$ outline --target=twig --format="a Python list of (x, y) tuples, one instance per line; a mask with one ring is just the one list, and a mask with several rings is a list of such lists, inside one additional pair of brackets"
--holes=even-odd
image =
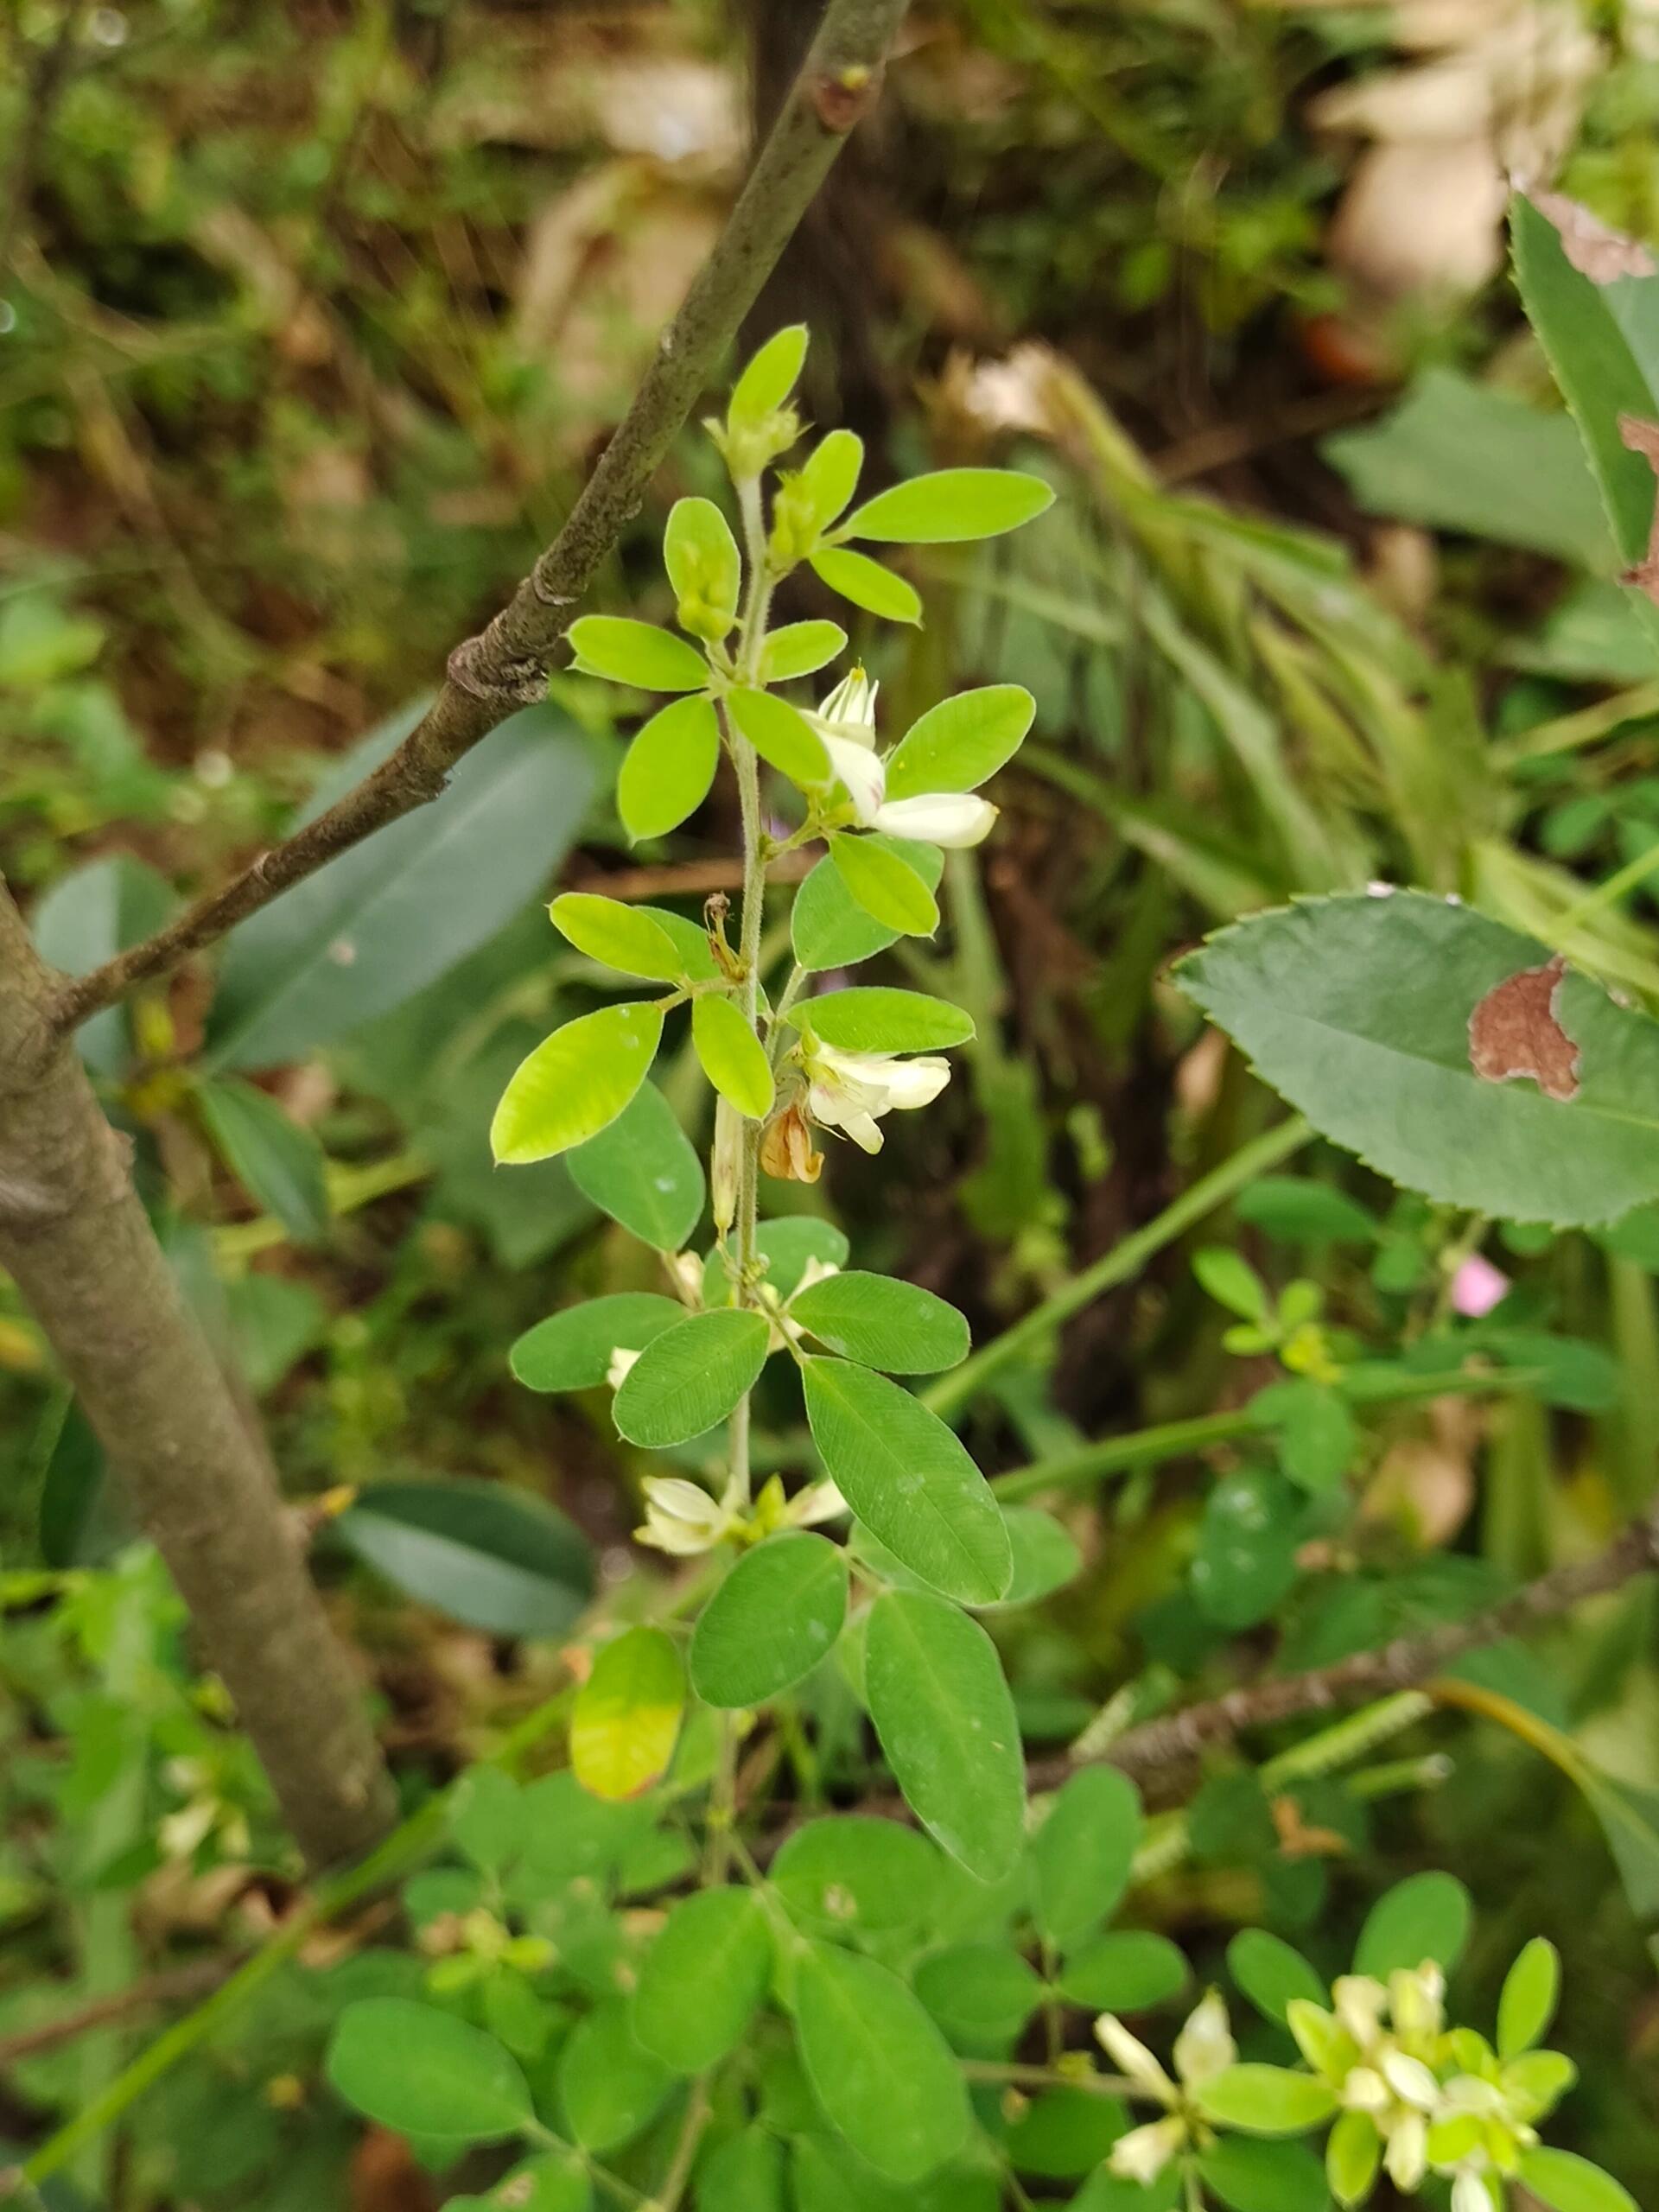
[(0, 2071), (149, 2007), (200, 1997), (230, 1977), (237, 1961), (214, 1958), (200, 1960), (156, 1974), (37, 2025), (0, 2038)]
[(1591, 1560), (1559, 1567), (1529, 1583), (1507, 1599), (1468, 1619), (1397, 1639), (1377, 1649), (1357, 1653), (1329, 1667), (1252, 1685), (1134, 1729), (1105, 1751), (1103, 1760), (1135, 1776), (1192, 1761), (1207, 1747), (1252, 1729), (1427, 1683), (1465, 1653), (1541, 1624), (1591, 1598), (1617, 1590), (1643, 1573), (1659, 1568), (1659, 1511), (1632, 1522), (1612, 1543)]
[(66, 1031), (205, 944), (372, 832), (439, 795), (454, 765), (512, 712), (543, 696), (546, 664), (599, 568), (612, 550), (851, 130), (872, 105), (880, 86), (881, 63), (905, 11), (906, 0), (831, 0), (804, 67), (720, 238), (660, 342), (652, 365), (558, 535), (488, 627), (452, 652), (440, 696), (417, 727), (385, 762), (334, 806), (148, 939), (62, 988), (49, 1009), (56, 1027)]
[[(731, 857), (626, 869), (608, 873), (594, 869), (568, 880), (569, 889), (599, 893), (627, 904), (664, 897), (705, 895), (712, 892), (741, 890), (745, 866), (740, 858)], [(779, 856), (772, 862), (767, 877), (771, 884), (798, 882), (806, 875), (817, 855), (804, 851)]]

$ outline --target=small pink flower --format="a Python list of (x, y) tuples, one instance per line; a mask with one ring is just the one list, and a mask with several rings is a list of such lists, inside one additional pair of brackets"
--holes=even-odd
[(1510, 1288), (1510, 1280), (1482, 1255), (1473, 1254), (1460, 1264), (1453, 1279), (1452, 1295), (1452, 1308), (1460, 1315), (1472, 1319), (1482, 1319), (1501, 1302)]

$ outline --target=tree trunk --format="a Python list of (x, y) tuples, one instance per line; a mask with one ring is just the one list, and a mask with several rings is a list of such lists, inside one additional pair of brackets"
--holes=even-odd
[(219, 1675), (264, 1764), (286, 1820), (314, 1869), (361, 1853), (381, 1839), (391, 1820), (391, 1788), (346, 1655), (332, 1633), (285, 1513), (264, 1444), (243, 1416), (201, 1329), (185, 1304), (130, 1179), (128, 1145), (103, 1116), (71, 1040), (55, 1037), (43, 1011), (57, 978), (39, 961), (15, 906), (0, 885), (0, 1261), (33, 1310), (106, 1450), (144, 1531), (158, 1546), (192, 1614), (203, 1659)]

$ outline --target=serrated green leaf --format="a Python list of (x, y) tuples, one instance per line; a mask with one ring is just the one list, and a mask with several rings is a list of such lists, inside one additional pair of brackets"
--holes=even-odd
[(684, 971), (675, 942), (650, 915), (625, 903), (594, 893), (567, 893), (556, 897), (549, 907), (550, 919), (570, 944), (593, 959), (620, 972), (659, 981), (677, 982)]
[(758, 1704), (800, 1681), (830, 1653), (846, 1618), (849, 1576), (845, 1554), (836, 1545), (809, 1531), (791, 1531), (775, 1535), (744, 1554), (704, 1607), (693, 1636), (689, 1662), (692, 1685), (705, 1702), (717, 1708), (739, 1709)]
[(1031, 1844), (1036, 1924), (1046, 1941), (1065, 1949), (1110, 1916), (1126, 1891), (1144, 1826), (1138, 1792), (1127, 1777), (1104, 1765), (1084, 1768), (1066, 1780)]
[(1247, 2063), (1231, 2066), (1198, 2088), (1193, 2100), (1206, 2119), (1251, 2135), (1273, 2136), (1298, 2133), (1319, 2125), (1336, 2110), (1336, 2095), (1325, 2082), (1310, 2075), (1272, 2065)]
[(946, 1001), (924, 994), (887, 987), (855, 987), (824, 994), (803, 1002), (791, 1011), (789, 1019), (798, 1028), (809, 1029), (823, 1041), (840, 1050), (880, 1052), (937, 1052), (972, 1040), (976, 1033), (972, 1016)]
[(912, 1570), (933, 1587), (965, 1603), (988, 1602), (1004, 1594), (1012, 1575), (1012, 1551), (1001, 1513), (983, 1477), (954, 1433), (910, 1394), (887, 1379), (849, 1362), (813, 1356), (803, 1363), (808, 1421), (826, 1472), (840, 1487), (854, 1513)]
[(194, 1094), (205, 1125), (224, 1161), (252, 1199), (279, 1220), (295, 1243), (310, 1243), (327, 1233), (330, 1213), (323, 1151), (314, 1134), (294, 1121), (276, 1100), (248, 1082), (219, 1078), (203, 1081)]
[(1024, 1770), (1017, 1719), (995, 1649), (982, 1628), (949, 1604), (929, 1594), (894, 1590), (883, 1594), (870, 1610), (865, 1655), (865, 1691), (881, 1746), (906, 1801), (935, 1839), (982, 1882), (999, 1881), (1012, 1868), (1022, 1848), (1025, 1796)]
[(1052, 505), (1054, 492), (1040, 480), (1018, 472), (981, 468), (952, 468), (922, 475), (884, 491), (856, 510), (842, 527), (841, 535), (859, 539), (905, 543), (957, 543), (997, 536), (1032, 520)]
[(924, 616), (920, 596), (907, 581), (871, 557), (844, 548), (824, 548), (810, 556), (810, 565), (821, 582), (851, 603), (882, 619), (920, 626)]
[(821, 739), (798, 709), (772, 693), (741, 686), (727, 695), (727, 709), (735, 728), (764, 760), (793, 782), (808, 790), (827, 785), (832, 777), (830, 759)]
[(1384, 1980), (1395, 1970), (1414, 1970), (1430, 1960), (1449, 1973), (1461, 1957), (1472, 1923), (1472, 1904), (1468, 1891), (1454, 1876), (1432, 1870), (1397, 1884), (1374, 1904), (1362, 1929), (1355, 1954), (1354, 1972)]
[(762, 652), (759, 679), (766, 685), (791, 681), (820, 670), (845, 650), (848, 643), (847, 633), (836, 624), (823, 619), (790, 624), (767, 633)]
[(585, 616), (571, 624), (568, 637), (575, 654), (577, 671), (643, 690), (666, 692), (697, 692), (708, 685), (710, 671), (702, 655), (682, 639), (653, 625), (625, 617)]
[(606, 1801), (624, 1801), (640, 1795), (666, 1772), (677, 1743), (685, 1701), (685, 1685), (678, 1652), (671, 1638), (660, 1629), (642, 1624), (628, 1630), (598, 1649), (589, 1675), (579, 1691), (572, 1719), (570, 1742), (571, 1768), (578, 1782), (592, 1796)]
[(703, 995), (693, 1001), (692, 1037), (697, 1058), (715, 1090), (741, 1114), (753, 1120), (763, 1119), (772, 1109), (775, 1095), (774, 1079), (766, 1052), (734, 1001), (726, 995)]
[(701, 1161), (662, 1091), (647, 1082), (610, 1126), (569, 1154), (569, 1173), (576, 1187), (611, 1217), (656, 1249), (673, 1253), (685, 1245), (702, 1212), (707, 1191)]
[(510, 1350), (509, 1363), (515, 1377), (527, 1388), (543, 1394), (592, 1388), (604, 1382), (615, 1351), (620, 1348), (637, 1351), (686, 1318), (686, 1309), (674, 1300), (655, 1293), (620, 1293), (582, 1302), (548, 1318), (519, 1337)]
[(1184, 989), (1242, 1046), (1262, 1078), (1306, 1114), (1316, 1128), (1405, 1186), (1448, 1204), (1507, 1218), (1576, 1225), (1611, 1219), (1659, 1193), (1659, 1023), (1617, 1004), (1588, 978), (1567, 970), (1552, 993), (1554, 1019), (1578, 1055), (1578, 1090), (1572, 1098), (1547, 1096), (1530, 1078), (1496, 1082), (1477, 1075), (1471, 1060), (1471, 1017), (1496, 988), (1549, 963), (1549, 948), (1463, 906), (1412, 892), (1304, 901), (1224, 930), (1177, 971)]
[(938, 2030), (908, 1988), (878, 1962), (823, 1944), (813, 1944), (797, 1966), (796, 2017), (801, 2054), (815, 2094), (831, 2121), (855, 2151), (880, 2173), (898, 2182), (918, 2182), (960, 2151), (968, 2136), (970, 2115), (962, 2076)]
[(955, 1307), (921, 1287), (890, 1277), (849, 1270), (823, 1279), (798, 1294), (791, 1304), (791, 1318), (842, 1357), (892, 1374), (933, 1373), (958, 1364), (970, 1348), (967, 1322)]
[(632, 841), (666, 835), (688, 818), (706, 799), (718, 765), (720, 741), (717, 717), (710, 699), (699, 696), (674, 700), (646, 721), (633, 737), (619, 772), (616, 804), (624, 825)]
[(617, 1391), (613, 1412), (619, 1433), (630, 1441), (652, 1448), (663, 1448), (701, 1436), (728, 1415), (756, 1381), (767, 1355), (769, 1325), (764, 1316), (752, 1310), (729, 1308), (689, 1317), (650, 1341)]
[(972, 791), (995, 774), (1015, 753), (1029, 730), (1035, 714), (1035, 699), (1018, 685), (999, 685), (968, 690), (938, 702), (914, 723), (887, 760), (886, 790), (889, 800), (933, 792)]
[(378, 2124), (401, 2133), (435, 2137), (454, 2144), (497, 2140), (517, 2133), (534, 2115), (530, 2092), (518, 2064), (496, 2040), (437, 2007), (398, 1998), (368, 1998), (346, 2007), (335, 2026), (325, 2063), (327, 2079), (339, 2095)]
[(661, 1035), (664, 1016), (658, 1003), (640, 1001), (607, 1007), (558, 1028), (521, 1062), (506, 1087), (492, 1122), (490, 1133), (493, 1154), (499, 1164), (523, 1164), (546, 1159), (588, 1141), (613, 1122), (631, 1101), (649, 1072)]
[[(827, 855), (810, 871), (797, 893), (791, 921), (791, 939), (796, 957), (808, 971), (817, 972), (855, 965), (894, 943), (903, 932), (879, 924), (856, 903), (830, 856)], [(943, 873), (943, 853), (937, 848), (871, 832), (861, 842), (880, 845), (897, 854), (921, 879), (931, 892), (936, 890)]]
[(709, 1888), (677, 1903), (646, 1953), (634, 1995), (632, 2024), (637, 2040), (677, 2074), (698, 2074), (724, 2057), (737, 2045), (766, 1993), (773, 1959), (765, 1908), (758, 1893), (747, 1889)]
[(931, 936), (938, 929), (939, 912), (933, 893), (908, 861), (889, 847), (871, 838), (842, 833), (830, 838), (830, 857), (853, 900), (872, 919), (899, 934)]

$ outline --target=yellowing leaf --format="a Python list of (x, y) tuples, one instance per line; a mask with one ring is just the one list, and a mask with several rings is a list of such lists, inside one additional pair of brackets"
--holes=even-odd
[(661, 1629), (641, 1625), (630, 1630), (600, 1649), (575, 1703), (570, 1737), (571, 1765), (580, 1784), (594, 1796), (613, 1801), (632, 1798), (652, 1786), (666, 1771), (675, 1748), (686, 1700), (681, 1662), (673, 1643)]

